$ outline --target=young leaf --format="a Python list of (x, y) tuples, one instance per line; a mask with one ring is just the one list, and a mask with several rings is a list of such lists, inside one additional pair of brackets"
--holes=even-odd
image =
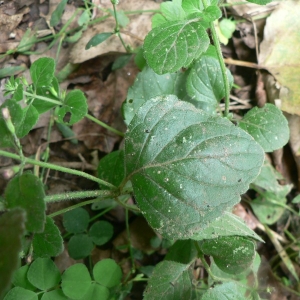
[(288, 142), (289, 138), (289, 130), (288, 123), (285, 117), (280, 110), (275, 105), (267, 103), (264, 107), (261, 108), (255, 107), (250, 110), (239, 123), (239, 126), (246, 131), (261, 145), (265, 152), (271, 152), (277, 149), (281, 148)]
[(231, 213), (226, 211), (222, 216), (211, 222), (209, 226), (204, 229), (200, 231), (195, 233), (191, 238), (195, 240), (201, 241), (200, 240), (216, 238), (223, 236), (240, 236), (249, 237), (257, 240), (263, 242), (263, 241), (254, 231), (250, 229), (242, 219), (235, 215)]
[(94, 243), (99, 246), (103, 245), (109, 241), (112, 237), (114, 232), (113, 227), (109, 222), (103, 221), (96, 221), (91, 227), (88, 233)]
[(38, 296), (35, 292), (28, 290), (25, 289), (21, 287), (14, 287), (6, 294), (3, 300), (38, 300)]
[(193, 287), (192, 280), (193, 278), (192, 271), (189, 264), (182, 264), (177, 262), (169, 261), (163, 261), (157, 264), (148, 282), (147, 288), (144, 293), (144, 300), (163, 299), (167, 300), (172, 299), (179, 299), (192, 300), (192, 291)]
[[(203, 55), (192, 67), (188, 76), (187, 81), (187, 90), (188, 94), (191, 98), (199, 103), (201, 108), (209, 112), (213, 112), (216, 108), (221, 99), (225, 96), (225, 92), (224, 81), (223, 81), (221, 68), (218, 59), (209, 55)], [(227, 74), (231, 85), (233, 81), (233, 78), (228, 69)]]
[(209, 42), (209, 38), (204, 28), (196, 18), (191, 20), (179, 21), (174, 21), (165, 23), (160, 26), (155, 28), (149, 32), (144, 41), (144, 55), (148, 64), (157, 74), (161, 74), (178, 71), (182, 67), (186, 67), (195, 59), (199, 57), (208, 48)]
[(236, 274), (240, 273), (244, 271), (252, 265), (253, 260), (255, 256), (255, 244), (250, 240), (246, 238), (237, 236), (231, 236), (229, 237), (222, 237), (215, 239), (206, 240), (199, 243), (200, 247), (204, 254), (212, 256), (217, 266), (223, 271), (230, 274)]
[(36, 286), (35, 288), (29, 281), (27, 277), (27, 273), (29, 268), (29, 265), (24, 265), (15, 271), (14, 273), (12, 282), (14, 286), (22, 287), (23, 288), (28, 290), (32, 290), (32, 291), (36, 290)]
[(68, 0), (61, 0), (60, 2), (54, 11), (51, 16), (50, 22), (50, 26), (53, 27), (57, 25), (58, 25), (61, 20), (64, 10)]
[(45, 215), (45, 204), (44, 199), (45, 195), (43, 185), (39, 178), (34, 175), (30, 173), (23, 173), (22, 175), (18, 175), (13, 178), (8, 184), (5, 191), (5, 199), (6, 207), (9, 209), (17, 207), (23, 208), (27, 214), (26, 228), (28, 231), (36, 233), (44, 231)]
[(110, 299), (110, 292), (108, 288), (104, 286), (98, 284), (94, 282), (93, 282), (90, 287), (88, 291), (84, 296), (84, 297), (79, 300), (83, 300), (99, 299), (103, 300), (112, 299), (111, 297)]
[(61, 276), (59, 271), (57, 267), (51, 259), (47, 258), (38, 258), (32, 262), (27, 273), (27, 277), (30, 283), (34, 286), (41, 290), (46, 290), (51, 288), (55, 286), (60, 282)]
[(136, 200), (142, 212), (152, 227), (165, 237), (173, 239), (186, 239), (208, 226), (210, 222), (220, 216), (240, 200), (240, 195), (248, 189), (249, 184), (258, 174), (264, 158), (263, 150), (247, 133), (235, 126), (225, 118), (210, 115), (188, 103), (178, 100), (175, 95), (163, 97), (157, 97), (147, 101), (139, 110), (129, 125), (125, 140), (125, 163), (127, 180), (131, 180)]
[(184, 10), (181, 5), (182, 5), (182, 0), (174, 0), (171, 2), (165, 2), (161, 3), (160, 8), (162, 13), (166, 19), (168, 21), (183, 20), (186, 18), (186, 14)]
[(54, 224), (54, 220), (50, 217), (46, 217), (46, 221), (44, 231), (41, 233), (36, 233), (33, 238), (33, 241), (34, 257), (40, 257), (44, 258), (49, 257), (54, 257), (59, 255), (63, 250), (63, 240), (60, 234), (58, 227)]
[(19, 264), (19, 253), (22, 248), (22, 238), (25, 232), (25, 227), (26, 213), (21, 209), (17, 208), (3, 214), (0, 218), (0, 267), (0, 300), (3, 296), (10, 284), (12, 276), (14, 272), (17, 268)]
[(30, 68), (30, 72), (32, 80), (36, 88), (45, 86), (49, 86), (54, 76), (55, 67), (55, 63), (54, 59), (47, 57), (42, 57), (44, 58), (40, 58), (33, 63)]
[(194, 0), (190, 0), (188, 1), (183, 1), (182, 6), (182, 7), (187, 14), (192, 14), (202, 12), (204, 9), (202, 2), (203, 1)]
[(184, 75), (180, 72), (176, 73), (169, 73), (161, 75), (156, 74), (151, 68), (145, 67), (142, 72), (139, 73), (132, 87), (129, 88), (127, 96), (127, 100), (123, 104), (122, 109), (124, 118), (127, 125), (129, 124), (134, 116), (141, 105), (145, 103), (147, 99), (150, 99), (156, 96), (173, 94), (179, 96), (181, 92), (182, 86), (186, 84), (179, 85), (178, 83)]
[[(69, 125), (73, 125), (75, 123), (81, 120), (87, 113), (88, 112), (87, 101), (82, 91), (78, 90), (73, 90), (68, 93), (63, 102), (62, 107), (59, 108), (57, 112), (58, 121), (62, 123), (65, 123)], [(71, 114), (70, 119), (69, 121), (65, 121), (64, 118), (68, 116), (68, 114)]]
[(79, 263), (74, 265), (70, 267), (63, 273), (62, 278), (61, 288), (66, 296), (72, 299), (81, 299), (88, 291), (91, 285), (92, 284), (91, 279), (89, 272), (87, 268), (84, 264)]
[(72, 236), (68, 244), (68, 250), (70, 257), (77, 260), (80, 259), (84, 258), (90, 255), (94, 247), (94, 245), (91, 237), (90, 237), (86, 234), (77, 234), (73, 236)]
[(108, 288), (111, 288), (120, 284), (121, 283), (122, 275), (122, 271), (119, 265), (112, 259), (103, 259), (96, 264), (93, 269), (93, 274), (95, 281), (96, 281), (100, 284)]
[[(110, 153), (101, 159), (98, 165), (97, 171), (98, 173), (98, 177), (116, 186), (120, 185), (125, 176), (124, 165), (124, 151), (122, 150), (118, 150)], [(100, 185), (101, 189), (109, 189), (109, 188), (103, 185)]]
[(83, 232), (87, 229), (89, 222), (90, 217), (89, 216), (88, 212), (84, 209), (80, 207), (67, 212), (63, 215), (63, 224), (66, 230), (70, 233), (74, 233), (74, 234)]
[(16, 132), (18, 138), (21, 138), (27, 135), (37, 122), (39, 118), (39, 114), (35, 107), (32, 105), (27, 105), (23, 110), (23, 116), (21, 121)]
[(244, 293), (243, 286), (240, 286), (238, 283), (234, 282), (228, 282), (218, 285), (214, 286), (214, 287), (207, 290), (202, 297), (201, 300), (222, 300), (235, 299), (237, 300), (242, 299), (246, 299)]
[(17, 131), (19, 127), (23, 118), (23, 112), (21, 106), (15, 101), (11, 99), (7, 99), (0, 107), (0, 147), (10, 147), (14, 145), (14, 140), (11, 133), (7, 127), (4, 119), (2, 113), (2, 109), (6, 107), (7, 108), (9, 109), (11, 120), (15, 128)]
[(107, 33), (102, 33), (98, 34), (93, 37), (92, 38), (86, 45), (85, 49), (87, 50), (100, 44), (106, 40), (111, 36), (114, 34), (110, 32), (105, 32)]

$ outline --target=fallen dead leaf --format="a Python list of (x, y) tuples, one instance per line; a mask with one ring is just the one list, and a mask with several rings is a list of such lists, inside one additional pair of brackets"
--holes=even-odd
[[(114, 52), (114, 53), (119, 52), (123, 53), (126, 52), (119, 38), (115, 35), (113, 35), (108, 39), (99, 45), (88, 50), (85, 50), (85, 46), (94, 35), (105, 32), (113, 32), (115, 27), (115, 21), (113, 17), (110, 17), (103, 22), (93, 25), (91, 28), (87, 29), (82, 37), (73, 47), (70, 54), (70, 62), (75, 63), (79, 63), (103, 54)], [(152, 13), (145, 13), (143, 14), (129, 15), (130, 22), (125, 29), (121, 31), (122, 36), (126, 44), (127, 44), (134, 48), (141, 46), (146, 35), (151, 29), (151, 21)], [(159, 4), (154, 1), (146, 1), (134, 0), (130, 1), (120, 0), (116, 10), (130, 11), (135, 10), (150, 10), (159, 9)], [(111, 1), (103, 0), (101, 3), (101, 8), (107, 8), (112, 9)], [(99, 18), (101, 15), (97, 15)]]

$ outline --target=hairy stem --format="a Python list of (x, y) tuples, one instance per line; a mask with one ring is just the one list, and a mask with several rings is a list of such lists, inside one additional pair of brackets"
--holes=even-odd
[[(81, 171), (78, 171), (73, 169), (62, 167), (58, 165), (43, 162), (28, 158), (24, 157), (24, 163), (41, 166), (45, 168), (51, 169), (71, 174), (79, 176), (86, 178), (90, 180), (106, 186), (113, 189), (117, 188), (113, 185), (107, 182), (96, 177)], [(17, 160), (22, 161), (22, 159), (19, 155), (11, 153), (6, 151), (0, 150), (0, 155), (7, 157), (9, 157)]]

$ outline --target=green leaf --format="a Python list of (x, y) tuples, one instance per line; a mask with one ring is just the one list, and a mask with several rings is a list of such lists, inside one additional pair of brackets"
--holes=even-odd
[(99, 299), (103, 300), (112, 299), (111, 297), (110, 299), (110, 292), (108, 288), (104, 286), (102, 286), (94, 282), (93, 282), (90, 287), (88, 291), (84, 296), (84, 297), (79, 300), (86, 300)]
[[(62, 107), (59, 108), (57, 112), (58, 121), (62, 123), (65, 123), (69, 125), (72, 125), (77, 122), (81, 120), (87, 113), (88, 112), (87, 101), (82, 91), (78, 90), (71, 90), (66, 96), (63, 102)], [(69, 116), (67, 115), (71, 113), (70, 120), (65, 121), (64, 118)]]
[(122, 271), (119, 265), (112, 259), (104, 259), (96, 263), (93, 269), (93, 274), (95, 281), (96, 281), (100, 284), (108, 288), (111, 288), (116, 286), (120, 284), (121, 283), (122, 275)]
[(230, 19), (223, 18), (219, 23), (219, 27), (222, 34), (228, 39), (229, 39), (233, 36), (232, 35), (236, 28), (236, 22)]
[(275, 105), (267, 103), (264, 107), (260, 108), (256, 107), (252, 108), (243, 118), (239, 123), (239, 126), (246, 131), (261, 145), (265, 152), (271, 152), (278, 149), (283, 147), (289, 140), (289, 130), (288, 123), (285, 117), (280, 110)]
[(159, 75), (154, 72), (151, 68), (145, 67), (142, 72), (139, 73), (132, 87), (129, 88), (127, 96), (127, 100), (123, 104), (122, 109), (124, 118), (127, 125), (129, 124), (139, 108), (148, 100), (156, 96), (173, 94), (180, 97), (183, 88), (181, 84), (178, 83), (182, 80), (184, 74), (180, 73), (168, 73), (163, 75)]
[(91, 279), (89, 272), (87, 268), (84, 264), (79, 263), (74, 265), (70, 267), (63, 273), (61, 287), (63, 291), (66, 296), (72, 299), (81, 299), (88, 291), (91, 285), (92, 284)]
[(61, 0), (59, 4), (58, 4), (56, 8), (53, 12), (51, 16), (50, 22), (50, 26), (53, 27), (59, 24), (61, 20), (65, 7), (68, 1), (69, 0)]
[(184, 9), (187, 14), (192, 14), (202, 12), (204, 9), (202, 2), (203, 1), (195, 0), (190, 0), (188, 1), (184, 0), (182, 4), (182, 8)]
[(90, 14), (88, 10), (84, 10), (80, 17), (79, 17), (78, 21), (78, 25), (81, 26), (88, 24), (88, 23), (90, 20)]
[(161, 11), (167, 21), (183, 20), (186, 18), (186, 14), (184, 10), (181, 5), (182, 5), (182, 0), (174, 0), (171, 2), (163, 2), (160, 6)]
[(265, 5), (273, 1), (274, 0), (246, 0), (249, 2), (254, 3), (260, 5)]
[(237, 300), (246, 299), (244, 294), (243, 291), (243, 287), (238, 285), (238, 283), (232, 282), (228, 282), (217, 285), (212, 288), (208, 289), (202, 297), (201, 300)]
[(97, 221), (90, 228), (88, 233), (94, 243), (99, 246), (103, 245), (109, 241), (112, 238), (114, 231), (113, 227), (109, 222), (105, 221)]
[[(43, 100), (35, 98), (32, 103), (33, 106), (35, 107), (39, 114), (41, 114), (57, 106), (57, 104), (53, 103)], [(59, 99), (50, 93), (49, 88), (47, 87), (39, 87), (36, 89), (36, 93), (37, 95), (52, 99), (58, 101), (59, 101)], [(55, 88), (56, 84), (58, 85), (57, 79), (54, 77), (52, 81), (51, 86)], [(57, 93), (59, 94), (59, 90)]]
[(33, 241), (34, 257), (54, 257), (59, 255), (63, 250), (63, 240), (61, 236), (60, 232), (58, 228), (54, 223), (53, 219), (49, 217), (46, 217), (46, 221), (44, 231), (41, 233), (36, 233), (33, 238)]
[(292, 201), (292, 203), (296, 204), (299, 203), (300, 203), (300, 194), (296, 196)]
[(16, 286), (21, 287), (25, 289), (34, 291), (36, 289), (29, 281), (27, 277), (27, 273), (29, 268), (29, 265), (25, 265), (21, 267), (14, 272), (12, 283)]
[[(116, 17), (118, 21), (118, 24), (122, 27), (124, 28), (125, 27), (129, 24), (130, 21), (126, 14), (121, 10), (117, 10), (116, 13)], [(109, 9), (109, 11), (113, 17), (115, 17), (114, 12), (113, 10)]]
[(246, 238), (237, 236), (231, 236), (229, 237), (220, 237), (216, 239), (212, 239), (199, 242), (200, 247), (204, 254), (212, 256), (217, 266), (223, 271), (230, 274), (236, 274), (240, 273), (244, 271), (252, 265), (253, 260), (255, 256), (255, 244), (250, 240)]
[(80, 207), (67, 212), (63, 215), (63, 224), (66, 230), (70, 233), (81, 233), (87, 230), (90, 218), (88, 212), (84, 209)]
[(94, 247), (94, 245), (91, 237), (90, 237), (86, 234), (77, 234), (73, 236), (72, 236), (68, 244), (68, 251), (71, 258), (78, 260), (76, 259), (81, 259), (86, 257), (90, 255)]
[[(97, 172), (98, 170), (98, 178), (99, 178), (112, 184), (116, 186), (120, 185), (125, 176), (124, 165), (124, 151), (122, 150), (118, 150), (112, 152), (105, 156), (101, 159), (98, 165)], [(109, 188), (103, 185), (100, 185), (101, 189), (109, 189)]]
[(197, 257), (197, 250), (195, 246), (195, 242), (193, 240), (187, 239), (189, 240), (179, 240), (174, 243), (169, 249), (164, 259), (166, 260), (175, 261), (184, 264), (188, 264)]
[(46, 210), (44, 199), (45, 195), (43, 185), (39, 178), (34, 175), (30, 173), (23, 173), (22, 175), (18, 175), (13, 178), (8, 184), (5, 191), (5, 199), (6, 207), (9, 209), (17, 207), (23, 208), (27, 214), (26, 228), (28, 231), (36, 233), (44, 231), (45, 215), (45, 208)]
[(55, 290), (54, 290), (44, 293), (41, 299), (42, 300), (67, 300), (71, 298), (69, 298), (63, 294), (62, 290), (58, 289), (57, 289)]
[(94, 36), (92, 38), (86, 45), (85, 49), (87, 50), (100, 44), (106, 40), (111, 36), (114, 34), (110, 32), (105, 32), (107, 33), (101, 33)]
[(23, 84), (18, 84), (18, 85), (13, 96), (13, 98), (14, 100), (19, 101), (23, 100)]
[(57, 267), (51, 259), (47, 258), (37, 258), (31, 264), (27, 273), (27, 277), (30, 283), (34, 286), (41, 290), (46, 290), (54, 287), (58, 284), (61, 279), (61, 276), (59, 271)]
[(56, 125), (58, 129), (65, 138), (69, 139), (71, 143), (77, 145), (78, 143), (78, 139), (77, 141), (76, 136), (73, 130), (68, 126), (64, 124), (56, 122)]
[(38, 300), (38, 295), (32, 291), (24, 289), (25, 288), (19, 287), (14, 287), (7, 293), (3, 300)]
[[(191, 98), (199, 103), (201, 108), (209, 112), (213, 112), (217, 107), (220, 101), (225, 95), (225, 87), (223, 79), (220, 65), (218, 59), (208, 54), (201, 57), (199, 61), (195, 62), (191, 69), (187, 79), (187, 90), (188, 94)], [(227, 70), (227, 75), (229, 79), (231, 85), (233, 81), (233, 78), (229, 70)]]
[(144, 300), (162, 299), (166, 300), (177, 299), (183, 299), (187, 300), (192, 299), (192, 292), (193, 286), (192, 281), (193, 277), (192, 272), (190, 265), (182, 264), (177, 262), (169, 261), (163, 261), (157, 264), (148, 282), (147, 288), (144, 293)]
[(286, 197), (270, 192), (266, 192), (261, 196), (257, 197), (257, 198), (250, 202), (251, 207), (253, 210), (256, 216), (259, 220), (261, 223), (271, 225), (278, 221), (283, 214), (286, 209), (284, 206), (285, 205), (287, 201)]
[(34, 29), (33, 31), (29, 28), (28, 27), (22, 38), (18, 46), (17, 47), (19, 53), (22, 52), (20, 53), (27, 51), (31, 49), (33, 45), (37, 43), (37, 39), (36, 32)]
[(1, 68), (0, 71), (0, 79), (14, 75), (16, 75), (26, 70), (28, 68), (25, 66), (14, 66), (12, 67)]
[(23, 110), (23, 113), (22, 120), (21, 120), (17, 131), (16, 132), (18, 138), (21, 138), (27, 135), (37, 122), (39, 118), (39, 114), (35, 107), (32, 105), (28, 105), (30, 106), (26, 106)]
[(226, 211), (221, 217), (219, 217), (210, 223), (210, 225), (201, 231), (195, 233), (195, 235), (191, 237), (194, 240), (198, 240), (198, 241), (206, 239), (217, 238), (223, 236), (243, 236), (252, 238), (262, 242), (265, 242), (252, 230), (251, 230), (243, 220), (237, 216), (231, 213)]
[(152, 227), (165, 237), (173, 239), (186, 239), (208, 226), (210, 222), (220, 216), (228, 209), (232, 208), (240, 199), (240, 195), (248, 189), (249, 184), (258, 174), (264, 158), (264, 153), (260, 146), (254, 141), (252, 137), (226, 119), (218, 116), (212, 116), (188, 103), (178, 100), (176, 96), (157, 97), (149, 100), (138, 110), (137, 114), (129, 125), (125, 140), (125, 160), (127, 180), (131, 180), (136, 201), (145, 217)]
[(114, 62), (112, 66), (112, 70), (122, 69), (120, 68), (122, 68), (128, 64), (132, 56), (132, 54), (124, 54), (126, 55), (119, 56)]
[(38, 87), (49, 86), (54, 76), (55, 67), (55, 63), (54, 59), (47, 57), (42, 57), (44, 58), (40, 58), (33, 63), (30, 68), (30, 72), (32, 80), (36, 88)]
[(0, 147), (10, 147), (14, 145), (14, 141), (11, 133), (8, 129), (4, 120), (2, 113), (2, 109), (6, 107), (9, 109), (11, 120), (15, 128), (17, 131), (19, 127), (23, 118), (23, 112), (21, 107), (15, 100), (9, 99), (8, 98), (0, 107)]
[(0, 218), (0, 278), (0, 299), (2, 299), (3, 295), (9, 287), (14, 272), (18, 267), (20, 262), (19, 259), (19, 253), (22, 248), (22, 238), (25, 232), (25, 225), (26, 216), (25, 212), (21, 209), (17, 208), (3, 214)]
[(158, 74), (170, 73), (177, 71), (182, 67), (187, 67), (195, 59), (199, 57), (208, 48), (209, 40), (207, 33), (198, 20), (192, 19), (194, 20), (179, 21), (167, 22), (158, 27), (156, 27), (149, 32), (144, 41), (144, 55), (149, 66)]

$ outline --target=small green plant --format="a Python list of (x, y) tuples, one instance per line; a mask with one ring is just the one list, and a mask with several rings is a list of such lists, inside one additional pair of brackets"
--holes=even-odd
[[(128, 128), (125, 135), (88, 115), (86, 99), (79, 89), (68, 93), (61, 91), (55, 73), (55, 61), (49, 58), (42, 58), (33, 63), (30, 69), (32, 83), (27, 83), (25, 79), (11, 78), (6, 86), (6, 95), (13, 95), (0, 106), (0, 147), (15, 147), (18, 155), (1, 149), (0, 154), (21, 161), (19, 173), (9, 182), (5, 192), (2, 210), (7, 210), (0, 219), (0, 241), (3, 240), (0, 259), (4, 268), (0, 276), (8, 279), (1, 283), (1, 294), (10, 286), (11, 278), (14, 287), (7, 293), (4, 299), (24, 299), (25, 292), (28, 298), (36, 300), (41, 293), (43, 299), (116, 299), (130, 290), (130, 275), (135, 275), (134, 261), (131, 273), (122, 279), (122, 270), (112, 259), (101, 260), (89, 271), (82, 263), (71, 266), (61, 275), (50, 258), (62, 252), (62, 238), (51, 217), (64, 213), (64, 225), (67, 231), (72, 234), (69, 244), (70, 255), (76, 259), (88, 256), (95, 244), (100, 246), (112, 237), (112, 229), (110, 223), (96, 222), (88, 229), (89, 217), (86, 211), (78, 208), (88, 204), (101, 205), (101, 201), (107, 201), (108, 205), (118, 204), (135, 213), (143, 215), (153, 229), (164, 238), (174, 241), (165, 259), (155, 267), (144, 294), (144, 299), (260, 299), (257, 275), (260, 259), (255, 249), (255, 241), (263, 240), (240, 219), (231, 213), (233, 206), (239, 202), (241, 196), (250, 186), (266, 199), (276, 190), (277, 176), (273, 181), (275, 190), (270, 190), (263, 182), (265, 152), (271, 152), (284, 146), (289, 138), (288, 124), (282, 113), (276, 106), (267, 103), (263, 108), (254, 107), (240, 120), (235, 120), (229, 110), (229, 92), (234, 80), (224, 64), (214, 23), (221, 15), (217, 0), (175, 0), (161, 4), (161, 12), (153, 17), (153, 28), (144, 40), (143, 54), (147, 63), (128, 92), (127, 98), (123, 105), (123, 115)], [(36, 123), (40, 114), (53, 109), (56, 122), (69, 126), (86, 117), (113, 132), (125, 137), (125, 149), (110, 153), (100, 161), (97, 176), (24, 157), (19, 139), (27, 135)], [(37, 175), (22, 171), (26, 163), (85, 177), (98, 183), (100, 190), (77, 192), (55, 195), (45, 195), (43, 184)], [(85, 198), (93, 198), (47, 216), (45, 212), (46, 205), (50, 202)], [(118, 25), (117, 1), (112, 1), (117, 28), (111, 33), (101, 33), (88, 43), (87, 48), (94, 46), (115, 34), (122, 38)], [(208, 274), (208, 280), (197, 282), (193, 279), (193, 265), (198, 257)], [(18, 269), (18, 255), (22, 250), (24, 256), (33, 255), (34, 262)], [(23, 236), (33, 235), (33, 240), (25, 249), (22, 245)], [(222, 98), (225, 102), (224, 115), (217, 109)], [(285, 197), (291, 187), (281, 187), (281, 197)], [(247, 284), (247, 278), (250, 273), (255, 278), (252, 285)], [(132, 194), (138, 205), (126, 203)], [(249, 2), (265, 4), (271, 1), (255, 0)], [(211, 32), (213, 44), (211, 46), (207, 29)], [(254, 211), (260, 198), (252, 203)], [(144, 280), (138, 274), (134, 280)], [(279, 206), (286, 205), (278, 199)], [(124, 45), (128, 52), (132, 50)]]

